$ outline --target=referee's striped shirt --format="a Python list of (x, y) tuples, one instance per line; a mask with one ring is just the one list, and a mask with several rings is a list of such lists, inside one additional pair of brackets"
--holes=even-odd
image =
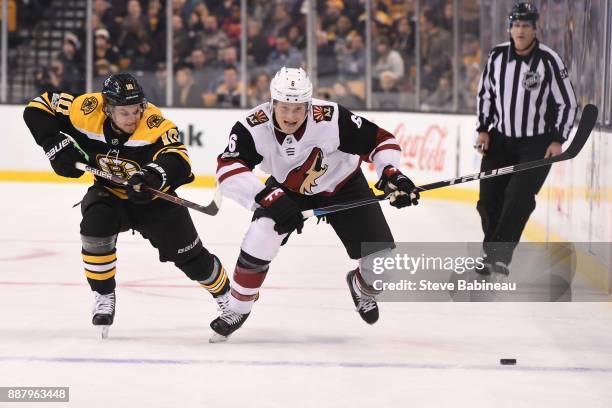
[(527, 57), (518, 56), (515, 52), (514, 45), (510, 42), (502, 43), (491, 50), (479, 84), (477, 111), (478, 117), (478, 131), (488, 131), (491, 125), (502, 134), (511, 137), (530, 137), (545, 134), (552, 134), (554, 140), (563, 143), (568, 137), (573, 124), (577, 108), (576, 97), (565, 66), (563, 62), (556, 52), (536, 40), (536, 47)]

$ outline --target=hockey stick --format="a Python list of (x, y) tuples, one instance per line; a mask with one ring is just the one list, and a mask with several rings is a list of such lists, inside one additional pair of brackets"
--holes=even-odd
[[(219, 188), (216, 189), (213, 200), (207, 205), (203, 206), (181, 198), (144, 185), (141, 188), (160, 198), (191, 209), (213, 216), (218, 213), (222, 199), (222, 195)], [(110, 173), (88, 165), (83, 163), (78, 162), (74, 166), (78, 169), (108, 180), (120, 185), (127, 185), (127, 181)]]
[[(416, 187), (415, 191), (422, 192), (482, 179), (511, 174), (551, 164), (557, 162), (564, 161), (576, 157), (583, 147), (588, 139), (596, 123), (598, 112), (598, 108), (590, 103), (584, 107), (580, 121), (575, 135), (569, 147), (559, 155), (552, 157), (518, 164), (501, 168), (436, 182)], [(370, 198), (303, 211), (302, 215), (306, 218), (314, 216), (321, 216), (353, 208), (372, 204), (387, 199), (389, 195), (383, 194)]]

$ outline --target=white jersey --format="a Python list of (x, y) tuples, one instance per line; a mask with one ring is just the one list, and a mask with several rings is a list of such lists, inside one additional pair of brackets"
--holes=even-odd
[(297, 193), (307, 195), (333, 195), (352, 177), (359, 171), (362, 160), (373, 161), (376, 165), (379, 174), (386, 165), (397, 166), (400, 158), (400, 148), (393, 135), (365, 119), (354, 114), (336, 103), (313, 98), (312, 107), (304, 123), (294, 134), (285, 134), (276, 129), (269, 103), (262, 104), (253, 109), (233, 126), (228, 145), (218, 159), (217, 177), (223, 193), (249, 209), (255, 206), (254, 197), (264, 188), (264, 184), (251, 172), (257, 164), (265, 172), (271, 175), (286, 188)]

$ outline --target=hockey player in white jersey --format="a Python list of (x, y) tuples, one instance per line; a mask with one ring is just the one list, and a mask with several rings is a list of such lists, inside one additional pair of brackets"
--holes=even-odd
[[(215, 333), (210, 341), (222, 341), (242, 325), (248, 316), (268, 271), (271, 262), (293, 231), (300, 233), (305, 223), (300, 211), (374, 196), (359, 166), (363, 160), (373, 162), (380, 179), (375, 187), (391, 194), (390, 204), (399, 208), (418, 203), (418, 193), (413, 193), (415, 186), (412, 181), (398, 170), (401, 150), (393, 135), (364, 118), (356, 115), (336, 103), (312, 98), (313, 89), (311, 81), (303, 69), (283, 67), (270, 82), (271, 102), (258, 105), (232, 127), (227, 148), (218, 158), (217, 179), (223, 194), (254, 212), (253, 219), (243, 241), (235, 269), (231, 291), (225, 295), (221, 315), (210, 324)], [(327, 215), (327, 221), (334, 229), (352, 259), (358, 260), (370, 254), (361, 252), (361, 242), (380, 242), (382, 247), (392, 248), (394, 239), (378, 203)], [(378, 320), (379, 313), (375, 297), (377, 293), (363, 278), (358, 267), (347, 274), (348, 286), (357, 310), (365, 322), (372, 324)], [(252, 171), (257, 165), (272, 177), (264, 184)]]

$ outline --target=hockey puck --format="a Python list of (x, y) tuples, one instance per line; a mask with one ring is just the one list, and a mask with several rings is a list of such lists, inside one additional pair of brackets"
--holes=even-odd
[(517, 360), (513, 358), (504, 358), (500, 359), (500, 364), (503, 365), (515, 365), (517, 362)]

